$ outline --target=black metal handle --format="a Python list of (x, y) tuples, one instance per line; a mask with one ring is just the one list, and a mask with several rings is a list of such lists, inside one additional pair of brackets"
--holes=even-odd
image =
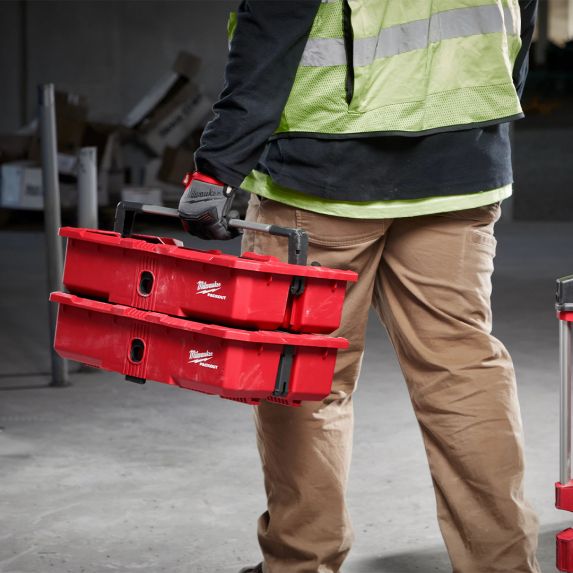
[(171, 218), (179, 218), (178, 210), (176, 209), (159, 206), (147, 205), (135, 202), (122, 201), (117, 204), (114, 225), (114, 231), (120, 233), (122, 237), (128, 237), (132, 234), (136, 215), (139, 213), (143, 213), (170, 217)]
[(293, 264), (306, 266), (308, 257), (308, 235), (304, 230), (297, 228), (290, 228), (267, 224), (249, 222), (237, 219), (231, 219), (228, 224), (236, 228), (266, 233), (277, 236), (282, 236), (288, 238), (288, 263)]
[[(227, 223), (234, 228), (266, 233), (277, 236), (282, 236), (288, 239), (288, 263), (306, 266), (308, 255), (308, 235), (303, 229), (291, 228), (245, 221), (237, 219), (232, 219)], [(122, 237), (128, 237), (132, 235), (136, 216), (139, 213), (143, 213), (163, 216), (179, 219), (179, 214), (177, 209), (126, 201), (122, 201), (117, 204), (114, 226), (114, 231), (120, 233)]]

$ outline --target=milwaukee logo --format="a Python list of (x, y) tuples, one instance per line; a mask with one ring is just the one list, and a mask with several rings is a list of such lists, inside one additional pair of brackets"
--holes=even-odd
[(193, 349), (189, 351), (189, 356), (188, 363), (198, 364), (199, 366), (212, 369), (218, 369), (218, 365), (214, 364), (213, 365), (210, 361), (214, 356), (213, 352), (208, 351), (202, 352)]
[(210, 298), (214, 298), (222, 300), (226, 300), (226, 295), (216, 294), (221, 288), (222, 284), (218, 282), (213, 282), (209, 283), (204, 281), (197, 281), (197, 294), (205, 295)]

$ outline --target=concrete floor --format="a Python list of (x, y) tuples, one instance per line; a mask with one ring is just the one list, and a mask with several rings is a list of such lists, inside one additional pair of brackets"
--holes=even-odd
[[(43, 243), (38, 230), (18, 229), (0, 233), (0, 530), (0, 573), (99, 573), (106, 571), (149, 573), (235, 573), (241, 566), (259, 561), (254, 522), (264, 506), (250, 407), (150, 382), (142, 387), (125, 382), (116, 374), (80, 371), (72, 374), (73, 386), (62, 389), (47, 388), (49, 365)], [(369, 326), (369, 342), (356, 404), (356, 439), (348, 502), (358, 539), (344, 569), (346, 573), (398, 573), (451, 571), (434, 517), (434, 499), (420, 437), (396, 361), (382, 328), (372, 319)], [(546, 573), (553, 571), (554, 532), (569, 526), (573, 519), (553, 509), (553, 483), (557, 475), (558, 401), (557, 324), (552, 310), (554, 278), (573, 272), (571, 241), (573, 224), (514, 224), (498, 224), (499, 245), (494, 290), (495, 332), (511, 350), (517, 369), (527, 441), (527, 491), (541, 518), (542, 531), (539, 556)]]

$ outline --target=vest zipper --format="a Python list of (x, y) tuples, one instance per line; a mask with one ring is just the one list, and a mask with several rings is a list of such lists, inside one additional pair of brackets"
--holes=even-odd
[(354, 79), (353, 50), (354, 40), (351, 19), (352, 11), (348, 0), (344, 0), (343, 5), (343, 24), (344, 42), (346, 57), (346, 83), (345, 81), (346, 98), (347, 104), (350, 105), (354, 92)]

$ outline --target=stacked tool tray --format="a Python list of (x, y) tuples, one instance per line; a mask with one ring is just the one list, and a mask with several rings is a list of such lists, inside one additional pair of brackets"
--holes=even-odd
[[(68, 293), (52, 293), (51, 300), (59, 304), (55, 348), (63, 357), (123, 374), (130, 380), (143, 383), (148, 379), (252, 404), (265, 400), (296, 406), (303, 400), (322, 400), (330, 391), (337, 351), (348, 346), (346, 339), (326, 336), (339, 326), (347, 282), (357, 280), (356, 273), (302, 264), (284, 263), (274, 257), (247, 253), (238, 258), (218, 251), (203, 251), (186, 248), (174, 239), (132, 234), (133, 215), (127, 224), (125, 215), (145, 211), (145, 206), (120, 203), (115, 232), (62, 227), (60, 234), (68, 239), (63, 281)], [(301, 239), (300, 230), (254, 226), (254, 230)], [(306, 245), (303, 240), (303, 253), (298, 252), (298, 262), (306, 262)], [(249, 227), (248, 223), (236, 222), (237, 226)]]

